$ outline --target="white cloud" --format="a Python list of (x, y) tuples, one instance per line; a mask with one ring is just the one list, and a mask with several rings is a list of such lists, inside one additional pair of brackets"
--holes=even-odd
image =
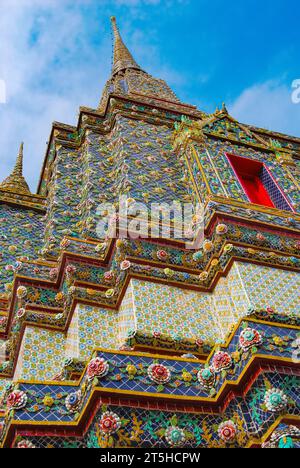
[[(0, 60), (0, 79), (5, 80), (7, 93), (7, 103), (0, 105), (0, 181), (10, 172), (21, 140), (25, 141), (25, 156), (24, 173), (33, 190), (35, 190), (46, 149), (46, 143), (50, 133), (52, 121), (56, 120), (72, 124), (77, 123), (77, 112), (80, 105), (97, 106), (105, 80), (109, 73), (111, 49), (110, 36), (106, 36), (101, 44), (91, 48), (86, 34), (80, 34), (84, 29), (84, 18), (78, 5), (72, 1), (64, 0), (63, 5), (57, 0), (1, 0), (0, 34), (1, 51)], [(99, 24), (99, 35), (101, 35), (101, 24)]]
[[(0, 181), (7, 176), (13, 165), (21, 141), (25, 141), (25, 155), (24, 174), (34, 192), (36, 187), (46, 148), (46, 143), (50, 134), (51, 124), (54, 120), (76, 125), (79, 105), (97, 107), (105, 81), (109, 77), (112, 47), (108, 19), (115, 7), (129, 7), (125, 17), (137, 18), (144, 17), (143, 5), (159, 5), (167, 9), (173, 2), (158, 0), (101, 0), (101, 17), (87, 17), (86, 8), (95, 5), (95, 0), (0, 0), (0, 42), (1, 46), (0, 63), (0, 79), (5, 80), (7, 95), (7, 104), (0, 104)], [(130, 22), (122, 18), (122, 30), (137, 57), (143, 57), (142, 66), (175, 84), (180, 82), (181, 76), (160, 63), (157, 47), (152, 45), (149, 36), (137, 30), (133, 33)], [(93, 34), (88, 34), (87, 29), (93, 28)], [(91, 44), (95, 36), (98, 40)], [(179, 3), (186, 0), (175, 0)], [(103, 21), (107, 22), (104, 28)]]
[(271, 130), (285, 133), (300, 137), (300, 104), (297, 105), (292, 102), (292, 94), (293, 90), (292, 83), (290, 87), (278, 81), (269, 81), (265, 83), (255, 85), (245, 90), (229, 107), (230, 112), (233, 117), (242, 122)]

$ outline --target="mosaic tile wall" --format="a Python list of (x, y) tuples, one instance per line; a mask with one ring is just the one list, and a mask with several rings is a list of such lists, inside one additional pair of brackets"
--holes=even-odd
[(119, 203), (119, 196), (125, 195), (143, 203), (158, 202), (170, 203), (175, 200), (190, 201), (190, 196), (186, 181), (182, 180), (184, 173), (183, 165), (178, 160), (172, 149), (172, 129), (165, 125), (154, 125), (141, 120), (137, 121), (118, 115), (113, 130), (108, 135), (104, 137), (89, 131), (80, 151), (71, 151), (64, 148), (59, 149), (53, 166), (52, 181), (48, 197), (48, 206), (46, 220), (47, 235), (44, 248), (50, 253), (55, 254), (60, 242), (64, 235), (79, 236), (97, 238), (96, 225), (101, 218), (101, 211), (97, 213), (98, 206), (102, 203)]
[[(245, 316), (251, 303), (250, 299), (248, 295), (243, 282), (240, 275), (240, 266), (244, 264), (237, 262), (235, 262), (232, 267), (228, 275), (224, 280), (227, 286), (227, 290), (229, 293), (233, 304), (234, 314), (237, 317)], [(216, 287), (215, 291), (217, 291), (219, 287), (219, 283)], [(222, 285), (222, 279), (221, 282)]]
[(253, 304), (263, 308), (272, 307), (280, 314), (292, 313), (299, 314), (300, 308), (300, 274), (295, 272), (288, 271), (256, 265), (239, 263), (240, 275), (247, 293)]
[(44, 247), (50, 254), (54, 248), (58, 248), (61, 239), (66, 235), (70, 235), (78, 238), (79, 228), (77, 224), (80, 219), (76, 208), (78, 205), (78, 196), (81, 184), (78, 175), (80, 171), (80, 154), (76, 151), (67, 150), (61, 147), (57, 151), (56, 157), (53, 164), (52, 175), (52, 182), (49, 186), (49, 191), (47, 199), (47, 211), (45, 227), (45, 238)]
[(171, 286), (136, 280), (131, 281), (118, 312), (112, 310), (83, 305), (78, 305), (73, 317), (66, 337), (61, 333), (29, 327), (25, 331), (20, 352), (15, 378), (48, 380), (61, 370), (65, 356), (87, 361), (95, 348), (117, 349), (124, 344), (129, 333), (134, 330), (151, 336), (156, 331), (174, 338), (198, 338), (211, 343), (224, 342), (233, 325), (246, 314), (251, 303), (259, 308), (273, 307), (277, 312), (285, 314), (287, 309), (290, 312), (299, 313), (300, 307), (299, 291), (300, 275), (283, 270), (236, 262), (226, 278), (221, 278), (212, 294), (179, 289)]
[(63, 333), (55, 332), (31, 327), (27, 327), (24, 334), (20, 351), (17, 370), (16, 370), (14, 380), (18, 379), (51, 380), (61, 369), (64, 357), (65, 343), (65, 337)]
[(249, 301), (242, 284), (239, 274), (239, 268), (237, 264), (234, 264), (228, 276), (220, 279), (212, 295), (211, 312), (211, 322), (215, 328), (217, 337), (216, 342), (223, 342), (226, 338), (233, 324), (237, 323), (240, 318), (246, 315), (248, 309)]
[(138, 331), (143, 331), (147, 333), (159, 332), (168, 335), (175, 336), (179, 338), (201, 338), (213, 343), (217, 338), (217, 333), (211, 322), (211, 295), (192, 291), (182, 290), (170, 286), (146, 282), (133, 279), (132, 284), (134, 299), (134, 304)]
[(117, 312), (112, 310), (99, 308), (85, 305), (78, 305), (72, 319), (68, 332), (65, 347), (65, 356), (85, 360), (89, 358), (96, 347), (100, 348), (115, 349), (119, 349), (119, 337)]
[(66, 358), (78, 358), (80, 353), (79, 352), (79, 341), (78, 337), (79, 323), (79, 310), (78, 310), (80, 306), (77, 306), (74, 312), (67, 334), (65, 345), (65, 354)]
[(124, 73), (124, 75), (116, 75), (113, 79), (109, 79), (106, 84), (104, 90), (100, 103), (100, 109), (105, 109), (105, 108), (109, 94), (113, 93), (122, 94), (132, 94), (134, 98), (136, 94), (152, 97), (150, 98), (156, 97), (159, 99), (165, 99), (175, 103), (180, 101), (164, 80), (157, 79), (146, 73), (137, 70), (127, 69)]
[(125, 74), (127, 81), (129, 93), (137, 93), (152, 97), (156, 96), (157, 98), (170, 100), (173, 102), (180, 102), (178, 98), (164, 80), (157, 79), (145, 73), (138, 73), (134, 70), (128, 69)]
[(115, 349), (119, 347), (118, 338), (118, 325), (117, 312), (109, 309), (102, 309), (90, 306), (82, 305), (78, 305), (78, 335), (79, 359), (88, 359), (91, 355), (92, 351), (96, 347)]
[(119, 337), (120, 343), (124, 343), (128, 334), (128, 330), (136, 330), (136, 317), (134, 303), (134, 298), (132, 284), (132, 280), (128, 286), (127, 290), (125, 294), (120, 307), (118, 317), (119, 315)]
[[(122, 312), (123, 336), (135, 325), (136, 330), (152, 334), (155, 330), (173, 336), (192, 338), (196, 336), (202, 339), (213, 342), (222, 342), (227, 336), (232, 326), (236, 324), (240, 318), (246, 316), (250, 305), (255, 305), (259, 308), (266, 308), (271, 305), (279, 313), (285, 314), (287, 310), (299, 314), (299, 289), (300, 275), (292, 272), (255, 265), (236, 262), (226, 278), (221, 278), (212, 294), (187, 291), (165, 285), (159, 285), (138, 280), (131, 280), (132, 291), (128, 290), (121, 308)], [(286, 296), (290, 297), (286, 301)]]
[[(43, 227), (42, 220), (42, 215), (37, 212), (30, 210), (21, 210), (5, 205), (0, 204), (0, 294), (4, 292), (5, 283), (9, 283), (13, 280), (14, 272), (22, 268), (15, 263), (23, 257), (34, 259), (38, 256), (38, 252), (41, 246), (42, 242)], [(34, 238), (32, 236), (32, 231), (36, 232)]]
[[(175, 199), (184, 200), (187, 194), (184, 184), (180, 181), (181, 167), (172, 151), (172, 129), (164, 125), (154, 125), (141, 121), (136, 121), (122, 117), (118, 117), (116, 126), (112, 135), (112, 140), (117, 154), (115, 154), (115, 166), (114, 170), (117, 170), (118, 176), (114, 189), (117, 189), (117, 195), (127, 193), (138, 201), (142, 201), (161, 202), (162, 197), (165, 203), (171, 202)], [(118, 164), (121, 160), (122, 164)]]
[(181, 180), (183, 173), (181, 165), (172, 150), (172, 129), (165, 125), (154, 125), (141, 120), (137, 121), (118, 115), (112, 132), (105, 138), (90, 132), (82, 155), (83, 169), (80, 177), (83, 183), (82, 188), (79, 192), (81, 199), (79, 206), (81, 213), (83, 234), (96, 238), (96, 224), (101, 217), (101, 213), (96, 213), (99, 203), (119, 203), (119, 196), (124, 195), (145, 203), (156, 202), (160, 203), (162, 198), (166, 204), (175, 200), (188, 201), (189, 196), (186, 186)]
[(137, 325), (137, 330), (143, 330), (151, 334), (155, 331), (180, 337), (193, 338), (197, 337), (212, 343), (221, 342), (226, 338), (231, 328), (239, 319), (247, 314), (250, 301), (242, 283), (239, 271), (240, 264), (235, 263), (226, 278), (221, 278), (212, 294), (183, 290), (174, 287), (135, 280), (132, 281), (132, 285)]

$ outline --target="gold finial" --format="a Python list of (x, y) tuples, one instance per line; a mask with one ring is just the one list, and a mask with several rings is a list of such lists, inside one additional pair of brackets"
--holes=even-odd
[(111, 18), (112, 27), (114, 38), (114, 53), (112, 74), (114, 75), (123, 70), (130, 68), (141, 70), (138, 64), (136, 63), (131, 54), (125, 45), (122, 39), (117, 25), (116, 19), (113, 15)]
[(22, 142), (20, 146), (19, 152), (17, 158), (14, 168), (12, 172), (0, 185), (0, 189), (12, 192), (27, 194), (31, 193), (29, 189), (28, 185), (23, 176), (23, 155), (24, 143)]

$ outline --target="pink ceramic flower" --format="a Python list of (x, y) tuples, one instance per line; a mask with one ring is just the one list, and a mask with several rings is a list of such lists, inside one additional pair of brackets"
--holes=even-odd
[(218, 430), (218, 434), (221, 439), (226, 442), (231, 442), (235, 439), (237, 432), (236, 426), (235, 425), (233, 421), (229, 420), (220, 424)]
[(73, 265), (69, 265), (66, 267), (66, 271), (67, 275), (71, 275), (75, 273), (76, 271), (76, 267)]
[(154, 364), (150, 365), (147, 372), (150, 379), (156, 383), (161, 384), (168, 383), (171, 377), (171, 373), (169, 369), (167, 367), (160, 364)]
[(99, 378), (103, 377), (108, 374), (109, 369), (109, 365), (107, 361), (106, 361), (102, 358), (97, 357), (97, 358), (92, 359), (89, 364), (87, 370), (87, 375), (89, 380), (91, 380), (95, 377)]
[(104, 273), (104, 281), (108, 283), (109, 283), (113, 280), (114, 276), (114, 273), (112, 271), (108, 271)]
[(222, 235), (227, 233), (228, 232), (228, 228), (227, 225), (223, 224), (218, 224), (216, 228), (216, 232), (218, 235)]
[(102, 416), (100, 421), (99, 422), (99, 428), (101, 433), (105, 435), (110, 435), (116, 433), (121, 427), (121, 421), (118, 415), (112, 412), (105, 412)]
[(265, 236), (261, 233), (258, 233), (256, 236), (257, 240), (261, 242), (265, 241), (266, 240)]
[(157, 257), (158, 259), (163, 261), (167, 260), (168, 256), (167, 252), (164, 250), (160, 250), (158, 251), (157, 252)]
[(49, 271), (49, 275), (51, 279), (55, 279), (57, 277), (58, 273), (58, 269), (57, 268), (53, 268)]
[(126, 260), (125, 260), (121, 263), (120, 267), (122, 271), (128, 270), (131, 266), (131, 265), (130, 261)]
[(215, 371), (216, 372), (218, 373), (231, 367), (232, 363), (232, 358), (227, 352), (219, 351), (217, 352), (216, 352), (212, 360), (212, 364)]
[(26, 310), (23, 308), (21, 308), (17, 311), (16, 316), (19, 320), (20, 319), (25, 316)]
[(27, 396), (25, 392), (17, 390), (15, 390), (8, 395), (7, 400), (7, 405), (8, 409), (21, 409), (25, 407), (27, 403)]
[(4, 327), (5, 326), (7, 322), (7, 318), (5, 317), (1, 317), (0, 320), (0, 328)]
[(28, 440), (23, 440), (19, 442), (18, 441), (17, 448), (20, 449), (32, 449), (37, 448)]

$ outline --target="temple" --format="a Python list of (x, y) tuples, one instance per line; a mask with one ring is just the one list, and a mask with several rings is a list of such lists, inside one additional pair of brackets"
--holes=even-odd
[[(31, 193), (23, 175), (23, 162), (28, 156), (22, 144), (11, 175), (2, 175), (0, 189), (0, 447), (23, 448), (192, 447), (206, 448), (299, 447), (299, 425), (300, 195), (300, 139), (241, 123), (231, 116), (225, 106), (209, 114), (181, 101), (164, 80), (152, 77), (137, 64), (121, 37), (116, 21), (112, 18), (114, 41), (113, 68), (96, 109), (81, 107), (77, 127), (54, 122), (36, 194)], [(120, 196), (127, 198), (128, 219), (133, 220), (134, 205), (169, 204), (175, 202), (204, 208), (192, 216), (189, 232), (180, 238), (172, 236), (176, 219), (172, 217), (170, 235), (153, 236), (147, 226), (141, 237), (99, 235), (99, 227), (105, 214), (98, 206), (118, 206)]]

